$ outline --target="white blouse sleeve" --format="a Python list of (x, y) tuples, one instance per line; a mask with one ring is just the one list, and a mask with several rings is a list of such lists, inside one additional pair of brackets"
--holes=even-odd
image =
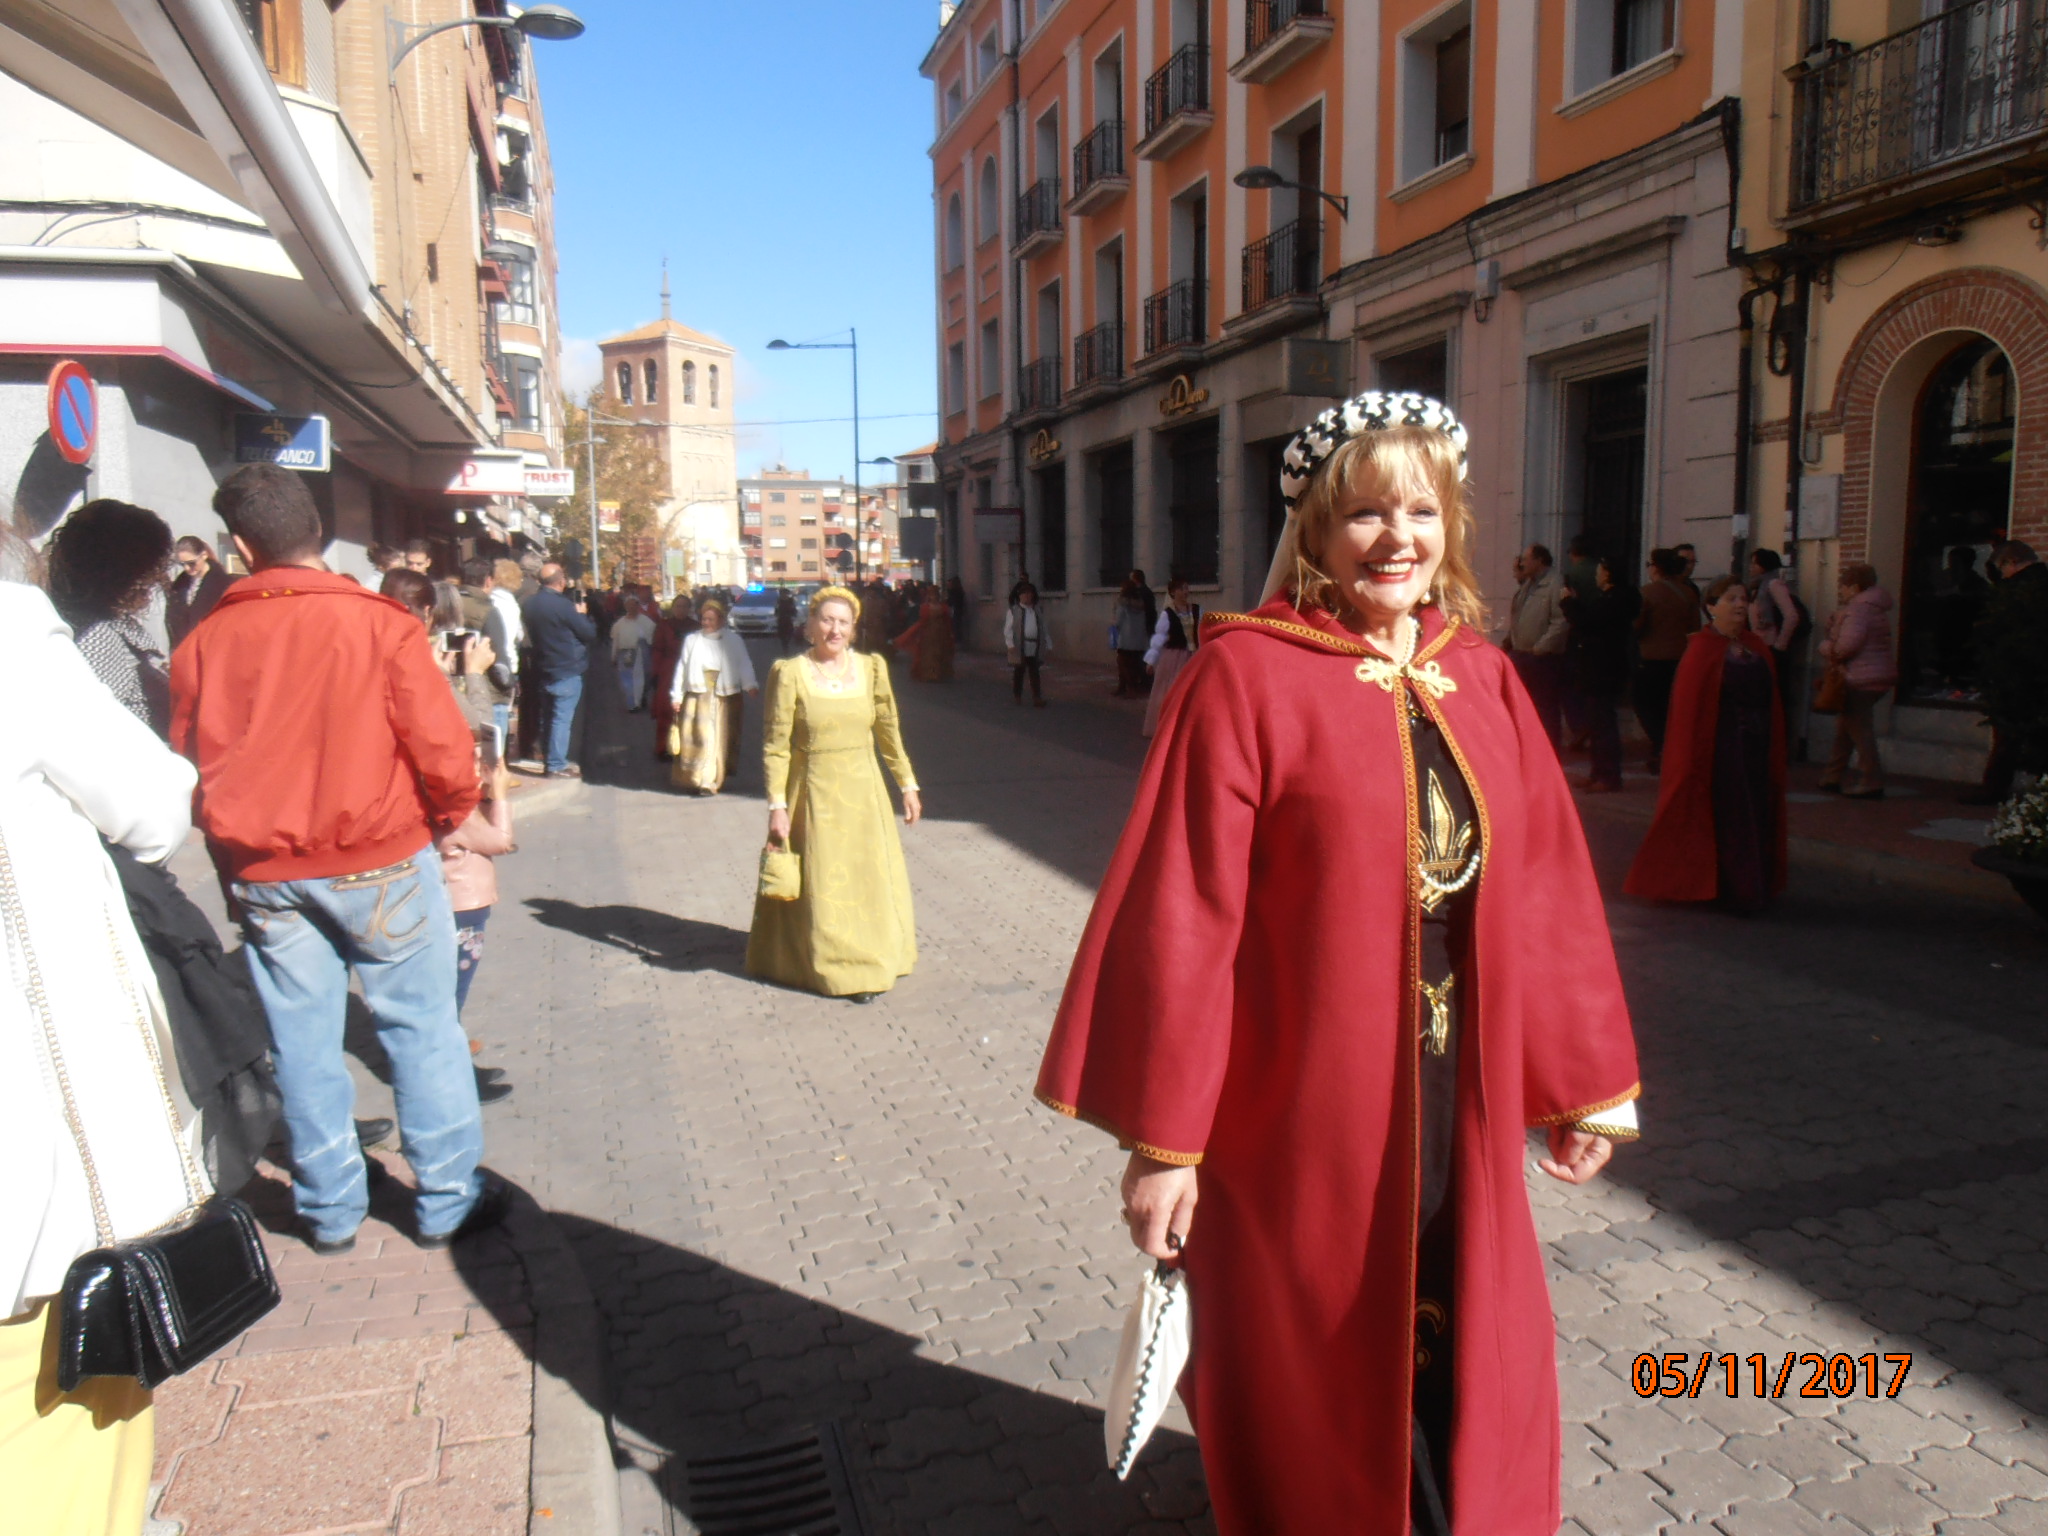
[(730, 665), (732, 678), (738, 685), (738, 691), (751, 691), (759, 686), (757, 676), (744, 640), (736, 631), (727, 631), (728, 638), (724, 648)]
[(1162, 609), (1157, 620), (1151, 642), (1144, 656), (1144, 662), (1148, 667), (1156, 664), (1170, 633), (1171, 609)]

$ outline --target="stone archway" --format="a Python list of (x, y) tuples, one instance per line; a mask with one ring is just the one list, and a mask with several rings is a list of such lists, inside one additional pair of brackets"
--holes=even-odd
[[(2012, 537), (2048, 543), (2048, 293), (2034, 283), (2002, 268), (1963, 267), (1903, 289), (1869, 318), (1845, 354), (1829, 412), (1811, 421), (1822, 433), (1842, 432), (1845, 440), (1840, 522), (1840, 560), (1884, 565), (1893, 524), (1903, 525), (1903, 504), (1894, 509), (1887, 498), (1902, 494), (1881, 442), (1896, 445), (1898, 434), (1878, 431), (1883, 417), (1917, 394), (1925, 375), (1950, 343), (1966, 333), (1978, 333), (1998, 343), (2010, 359), (2019, 397), (2012, 495)], [(1885, 491), (1877, 489), (1878, 470), (1885, 469)]]

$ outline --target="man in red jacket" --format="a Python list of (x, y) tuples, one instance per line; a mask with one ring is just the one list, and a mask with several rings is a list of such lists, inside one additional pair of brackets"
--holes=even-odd
[(297, 473), (264, 463), (240, 467), (217, 490), (213, 504), (252, 574), (234, 584), (174, 655), (172, 744), (199, 767), (194, 813), (240, 916), (270, 1026), (294, 1169), (294, 1199), (316, 1253), (346, 1253), (369, 1206), (366, 1170), (353, 1128), (354, 1091), (341, 1048), (352, 967), (391, 1061), (403, 1147), (417, 1179), (416, 1231), (422, 1246), (437, 1247), (503, 1217), (509, 1192), (481, 1175), (482, 1127), (473, 1068), (455, 1005), (457, 936), (433, 834), (460, 825), (480, 798), (471, 733), (417, 621), (404, 607), (326, 569), (320, 516)]

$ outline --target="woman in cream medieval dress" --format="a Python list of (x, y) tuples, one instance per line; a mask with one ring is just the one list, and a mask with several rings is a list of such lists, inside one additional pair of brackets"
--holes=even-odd
[(760, 690), (743, 638), (725, 626), (724, 604), (708, 598), (701, 607), (698, 629), (685, 637), (669, 689), (675, 723), (671, 726), (675, 759), (670, 775), (676, 787), (701, 795), (717, 794), (736, 763), (745, 696)]
[(1344, 1531), (1351, 1536), (1553, 1536), (1560, 1522), (1559, 1408), (1552, 1315), (1524, 1178), (1526, 1128), (1548, 1132), (1547, 1173), (1575, 1185), (1592, 1177), (1633, 1129), (1637, 1071), (1628, 1015), (1578, 817), (1543, 728), (1503, 653), (1486, 642), (1473, 568), (1463, 426), (1436, 400), (1371, 392), (1319, 416), (1286, 449), (1281, 487), (1290, 515), (1260, 609), (1212, 616), (1172, 692), (1071, 973), (1037, 1084), (1044, 1102), (1110, 1130), (1131, 1151), (1122, 1191), (1133, 1242), (1156, 1260), (1184, 1263), (1195, 1320), (1195, 1351), (1178, 1387), (1194, 1423), (1221, 1536)]
[(900, 788), (905, 825), (915, 825), (922, 815), (919, 788), (903, 743), (886, 659), (850, 650), (861, 606), (852, 593), (836, 587), (823, 589), (812, 601), (808, 626), (809, 650), (774, 664), (768, 689), (763, 746), (771, 844), (796, 851), (801, 863), (801, 894), (793, 901), (758, 898), (745, 962), (748, 974), (795, 988), (866, 1003), (913, 970), (917, 955), (909, 878), (876, 750)]

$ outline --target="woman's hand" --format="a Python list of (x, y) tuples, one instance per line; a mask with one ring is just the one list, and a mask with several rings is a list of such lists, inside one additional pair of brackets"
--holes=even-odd
[(500, 802), (508, 801), (511, 791), (512, 777), (509, 767), (503, 759), (499, 758), (494, 763), (488, 781), (488, 798)]
[(1130, 1156), (1121, 1186), (1124, 1215), (1133, 1245), (1156, 1259), (1173, 1259), (1179, 1255), (1190, 1232), (1197, 1196), (1196, 1168), (1165, 1163), (1135, 1151)]
[(470, 675), (482, 675), (497, 663), (498, 657), (487, 636), (480, 633), (474, 633), (467, 638), (464, 647), (464, 671)]
[(1572, 1185), (1583, 1185), (1599, 1174), (1613, 1155), (1613, 1143), (1606, 1137), (1561, 1126), (1552, 1126), (1547, 1135), (1552, 1157), (1539, 1160), (1539, 1167), (1550, 1176)]
[(903, 818), (906, 826), (915, 826), (922, 818), (922, 808), (920, 791), (913, 789), (901, 790), (903, 805)]
[(769, 811), (769, 829), (768, 834), (770, 842), (779, 847), (787, 847), (791, 834), (791, 821), (790, 812), (785, 808), (774, 808)]
[(758, 685), (745, 689), (746, 693), (750, 696), (758, 696), (761, 690)]

